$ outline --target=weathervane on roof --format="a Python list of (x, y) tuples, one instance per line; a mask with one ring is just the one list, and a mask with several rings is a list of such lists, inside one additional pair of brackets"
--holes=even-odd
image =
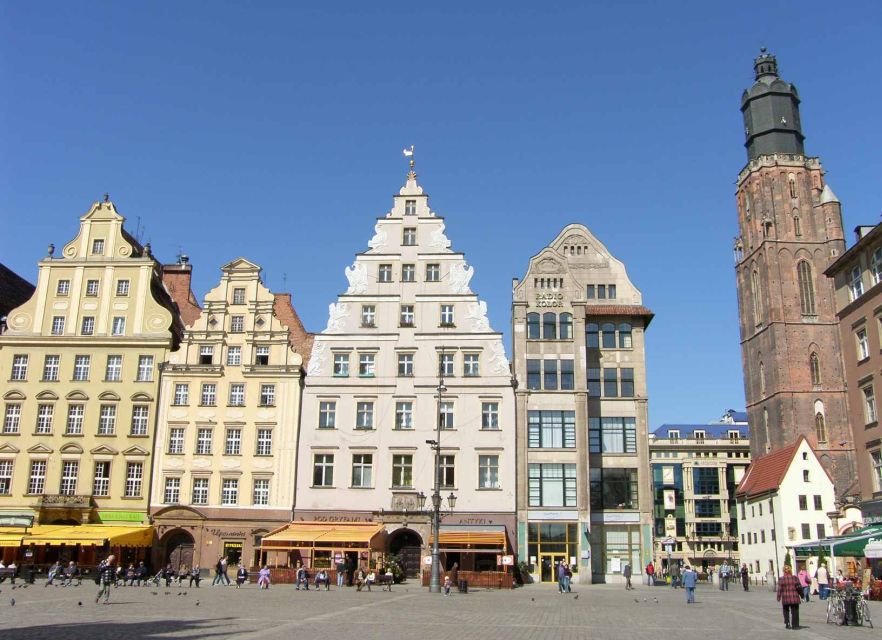
[(403, 151), (403, 155), (409, 159), (409, 165), (410, 169), (407, 175), (408, 181), (414, 180), (415, 182), (417, 175), (414, 168), (415, 167), (414, 146), (415, 145), (411, 145), (409, 149), (404, 147)]

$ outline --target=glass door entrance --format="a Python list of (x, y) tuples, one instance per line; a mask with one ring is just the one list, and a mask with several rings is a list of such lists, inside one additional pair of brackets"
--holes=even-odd
[(566, 561), (566, 556), (563, 554), (540, 554), (540, 578), (542, 583), (553, 583), (558, 581), (557, 573), (559, 564)]

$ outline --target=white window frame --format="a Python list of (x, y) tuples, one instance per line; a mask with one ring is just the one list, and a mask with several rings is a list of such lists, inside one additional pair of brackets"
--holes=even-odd
[(180, 498), (181, 478), (178, 476), (165, 477), (163, 504), (180, 504)]
[(270, 479), (266, 478), (254, 478), (252, 485), (252, 504), (255, 506), (266, 506), (270, 504)]
[(236, 407), (240, 407), (245, 406), (245, 383), (231, 383), (229, 389), (229, 406)]
[(189, 383), (175, 383), (174, 393), (173, 406), (187, 406), (189, 403)]
[(68, 405), (65, 434), (68, 435), (80, 435), (83, 433), (85, 410), (85, 405), (78, 403), (72, 403)]
[(109, 497), (111, 464), (110, 461), (102, 461), (100, 460), (95, 462), (93, 470), (92, 495), (98, 497)]
[(478, 466), (478, 489), (489, 490), (497, 490), (501, 488), (500, 482), (499, 463), (500, 456), (497, 454), (487, 454), (485, 455), (479, 455)]
[(184, 453), (185, 431), (185, 427), (170, 427), (169, 434), (169, 438), (167, 452), (169, 454), (175, 455)]
[(124, 297), (129, 295), (130, 289), (130, 279), (118, 279), (116, 283), (116, 296), (120, 297)]
[(60, 368), (60, 355), (48, 354), (44, 356), (43, 372), (43, 376), (42, 380), (46, 382), (58, 381)]
[(74, 363), (73, 378), (74, 381), (88, 381), (90, 374), (91, 359), (89, 355), (76, 355)]
[(406, 401), (396, 401), (395, 422), (395, 430), (413, 430), (414, 426), (413, 415), (414, 411), (413, 407), (414, 403), (408, 400)]
[(237, 456), (241, 455), (242, 434), (242, 429), (237, 427), (230, 427), (226, 429), (225, 436), (225, 444), (224, 455), (231, 456)]
[(132, 408), (132, 417), (130, 433), (131, 436), (146, 436), (149, 432), (149, 406), (144, 404), (135, 404)]
[(375, 428), (375, 403), (372, 401), (358, 401), (356, 404), (356, 420), (355, 429), (360, 430), (371, 430)]
[(191, 486), (191, 503), (195, 505), (206, 505), (209, 503), (210, 479), (206, 477), (194, 477)]
[(143, 479), (144, 463), (139, 461), (128, 461), (126, 467), (126, 479), (124, 496), (128, 498), (135, 497), (141, 497), (143, 486)]
[(136, 381), (141, 382), (153, 382), (154, 356), (150, 355), (139, 355)]
[(272, 456), (273, 438), (273, 428), (258, 428), (256, 436), (256, 456)]
[(499, 430), (499, 402), (495, 401), (484, 401), (482, 404), (482, 430)]
[(262, 383), (260, 387), (260, 393), (259, 406), (264, 407), (272, 407), (276, 405), (276, 385), (273, 383)]
[(221, 487), (221, 505), (226, 506), (234, 506), (238, 505), (239, 487), (239, 478), (222, 478)]
[(126, 318), (123, 316), (115, 316), (112, 320), (112, 328), (111, 335), (116, 336), (124, 336), (126, 329)]
[(227, 360), (226, 362), (227, 366), (240, 366), (242, 362), (242, 350), (241, 346), (229, 346), (227, 349)]
[(90, 336), (94, 335), (95, 327), (95, 316), (83, 316), (81, 324), (81, 329), (80, 333), (84, 336)]
[(109, 382), (116, 381), (121, 381), (122, 377), (123, 355), (113, 354), (107, 356), (105, 372), (105, 381)]
[(209, 427), (197, 427), (197, 435), (195, 455), (204, 456), (212, 455), (213, 435), (213, 429)]
[(99, 411), (99, 421), (97, 435), (114, 435), (117, 413), (117, 406), (114, 404), (101, 404)]

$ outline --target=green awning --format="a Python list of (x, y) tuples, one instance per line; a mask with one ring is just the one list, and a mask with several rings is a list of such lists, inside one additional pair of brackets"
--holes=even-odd
[(882, 525), (873, 525), (852, 532), (848, 535), (822, 539), (793, 546), (794, 555), (798, 557), (816, 556), (822, 546), (827, 556), (846, 557), (864, 557), (864, 551), (867, 544), (873, 541), (882, 540)]

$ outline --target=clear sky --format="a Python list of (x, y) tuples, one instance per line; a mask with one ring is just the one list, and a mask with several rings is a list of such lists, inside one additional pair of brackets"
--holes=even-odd
[(471, 286), (488, 304), (491, 324), (510, 336), (511, 277), (523, 277), (529, 259), (570, 222), (584, 223), (625, 265), (656, 317), (647, 334), (651, 425), (712, 419), (744, 404), (732, 252), (736, 223), (734, 181), (746, 158), (739, 109), (741, 91), (753, 82), (752, 62), (761, 44), (777, 55), (782, 76), (799, 87), (807, 153), (822, 156), (831, 186), (844, 204), (846, 227), (877, 222), (880, 209), (881, 2), (608, 2), (390, 3), (196, 2), (0, 2), (0, 261), (32, 281), (49, 242), (61, 246), (75, 235), (79, 217), (107, 190), (134, 232), (139, 224), (159, 259), (172, 262), (180, 249), (191, 256), (198, 299), (217, 282), (221, 265), (241, 255), (265, 267), (269, 288), (289, 291), (309, 331), (324, 329), (328, 305), (346, 286), (343, 270), (373, 235), (374, 218), (385, 214), (407, 171), (401, 148), (416, 144), (418, 173), (435, 212), (446, 217), (448, 235), (477, 271)]

